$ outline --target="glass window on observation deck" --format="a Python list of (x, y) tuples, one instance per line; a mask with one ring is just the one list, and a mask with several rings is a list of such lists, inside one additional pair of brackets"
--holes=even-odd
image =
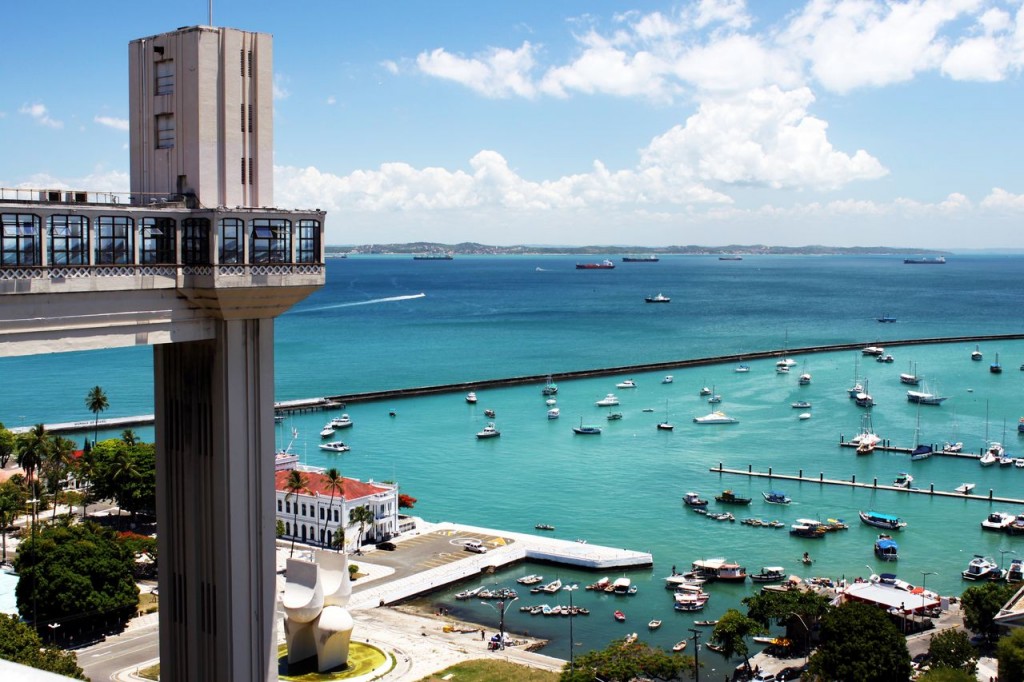
[(210, 220), (206, 218), (191, 218), (182, 221), (182, 262), (187, 265), (205, 265), (211, 263), (210, 254), (210, 241), (209, 237), (210, 227)]
[(250, 221), (251, 237), (250, 259), (252, 263), (286, 263), (291, 261), (291, 221), (284, 219), (255, 219)]
[(312, 263), (319, 262), (320, 258), (320, 222), (316, 220), (303, 219), (298, 221), (298, 229), (296, 249), (296, 262), (301, 263)]
[(141, 219), (142, 232), (140, 250), (140, 264), (172, 264), (176, 262), (175, 243), (175, 220), (168, 218), (155, 218), (150, 217)]
[(97, 264), (128, 264), (133, 262), (134, 255), (133, 232), (134, 222), (132, 218), (125, 216), (100, 216), (96, 221), (97, 238), (96, 243), (96, 256), (95, 260)]
[(238, 264), (244, 261), (244, 221), (237, 218), (224, 218), (219, 221), (218, 237), (219, 241), (219, 264)]
[(39, 217), (33, 214), (23, 214), (5, 213), (0, 215), (0, 266), (33, 266), (41, 264), (41, 221)]
[(75, 215), (52, 215), (47, 218), (48, 244), (49, 244), (48, 261), (50, 265), (55, 266), (88, 265), (89, 253), (89, 220), (85, 216)]

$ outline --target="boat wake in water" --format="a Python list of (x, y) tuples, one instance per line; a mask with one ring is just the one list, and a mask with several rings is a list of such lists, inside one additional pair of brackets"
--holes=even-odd
[(291, 311), (292, 314), (316, 312), (341, 308), (389, 302), (403, 301), (423, 298), (427, 295), (424, 293), (419, 293), (410, 295), (397, 296), (345, 303), (336, 304), (303, 309), (295, 309)]

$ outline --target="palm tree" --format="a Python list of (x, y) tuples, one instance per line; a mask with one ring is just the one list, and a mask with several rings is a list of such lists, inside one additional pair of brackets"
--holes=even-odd
[(76, 447), (76, 442), (58, 436), (52, 442), (50, 455), (44, 466), (46, 472), (47, 484), (53, 496), (53, 510), (52, 519), (56, 521), (56, 511), (58, 498), (62, 484), (71, 468), (74, 461), (74, 454)]
[(294, 510), (291, 545), (289, 557), (293, 556), (294, 550), (295, 538), (298, 532), (297, 525), (298, 503), (296, 497), (300, 493), (306, 489), (307, 481), (305, 476), (299, 470), (291, 469), (289, 473), (287, 480), (285, 484), (285, 488), (288, 492), (285, 497), (286, 501), (293, 501)]
[(366, 524), (374, 522), (374, 517), (373, 513), (368, 506), (361, 506), (355, 508), (350, 511), (350, 521), (359, 524), (359, 534), (357, 540), (357, 554), (362, 554), (360, 549)]
[(90, 390), (85, 399), (85, 403), (88, 409), (95, 414), (94, 435), (93, 443), (95, 444), (98, 437), (98, 424), (99, 414), (104, 411), (109, 407), (108, 399), (105, 393), (101, 387), (97, 385)]
[(137, 445), (139, 441), (136, 433), (132, 429), (128, 428), (122, 431), (121, 436), (122, 441), (129, 446), (133, 446)]
[(6, 540), (8, 527), (13, 521), (16, 515), (24, 506), (24, 493), (17, 485), (10, 481), (0, 484), (0, 539), (0, 547), (2, 547), (2, 564), (7, 562)]
[[(334, 497), (336, 493), (343, 495), (343, 484), (344, 480), (338, 469), (332, 467), (325, 472), (326, 487), (330, 490), (330, 499), (328, 511), (328, 523), (330, 520), (330, 515)], [(340, 521), (334, 533), (336, 534), (341, 529), (342, 539), (344, 535)]]
[[(20, 467), (25, 470), (28, 483), (34, 500), (37, 496), (37, 486), (35, 480), (35, 475), (45, 462), (51, 446), (49, 433), (47, 432), (44, 424), (40, 423), (35, 425), (18, 439), (17, 452), (17, 462)], [(33, 523), (35, 523), (37, 506), (33, 504)]]
[[(121, 509), (126, 501), (130, 502), (132, 487), (141, 477), (132, 449), (127, 446), (119, 446), (111, 462), (110, 479), (114, 484), (114, 495), (118, 502), (118, 516), (120, 517)], [(135, 505), (131, 504), (130, 514), (134, 521), (135, 515)]]

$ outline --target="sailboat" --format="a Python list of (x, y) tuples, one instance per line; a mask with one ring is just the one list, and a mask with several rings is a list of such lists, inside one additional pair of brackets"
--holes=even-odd
[(798, 363), (794, 360), (788, 357), (788, 330), (786, 330), (782, 358), (776, 362), (776, 370), (780, 373), (788, 373), (791, 367)]
[(859, 366), (859, 355), (855, 356), (854, 381), (853, 385), (847, 390), (850, 399), (855, 399), (859, 393), (861, 393), (864, 389), (860, 382), (858, 370)]
[(869, 408), (874, 406), (873, 398), (868, 392), (868, 380), (865, 378), (863, 390), (857, 393), (854, 397), (856, 405), (860, 407), (867, 407)]
[(798, 381), (798, 385), (804, 386), (805, 385), (810, 385), (812, 376), (807, 370), (805, 365), (805, 371), (799, 376)]
[(990, 366), (990, 373), (998, 374), (1002, 372), (1002, 368), (999, 362), (999, 355), (1000, 354), (996, 353), (995, 360)]
[(673, 424), (669, 422), (668, 415), (668, 402), (666, 399), (666, 404), (665, 417), (664, 421), (657, 424), (657, 429), (669, 431), (673, 430), (674, 426)]
[(958, 434), (958, 424), (955, 417), (955, 413), (954, 412), (953, 429), (953, 439), (944, 443), (943, 448), (943, 452), (954, 453), (958, 453), (962, 451), (963, 447), (963, 443), (957, 440)]
[(917, 414), (917, 420), (915, 430), (915, 446), (911, 453), (911, 461), (918, 461), (926, 459), (932, 455), (934, 450), (933, 446), (920, 444), (920, 403), (918, 403)]
[(916, 373), (916, 363), (911, 363), (908, 367), (908, 373), (901, 373), (899, 376), (901, 383), (915, 386), (919, 384), (919, 379)]
[(708, 401), (709, 404), (717, 404), (721, 402), (721, 396), (714, 391), (715, 387), (713, 383), (712, 389)]
[(978, 345), (977, 344), (975, 350), (971, 354), (971, 361), (982, 361), (983, 355)]

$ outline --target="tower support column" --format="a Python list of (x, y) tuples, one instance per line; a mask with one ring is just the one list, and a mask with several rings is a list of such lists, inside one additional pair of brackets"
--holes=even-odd
[(217, 320), (213, 339), (154, 346), (160, 617), (161, 679), (177, 681), (276, 680), (274, 526), (273, 318), (241, 320)]

